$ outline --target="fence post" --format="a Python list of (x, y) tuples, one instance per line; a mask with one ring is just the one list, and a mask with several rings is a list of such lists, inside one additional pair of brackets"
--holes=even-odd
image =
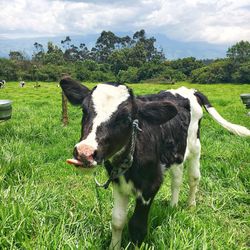
[(68, 114), (67, 103), (67, 99), (63, 91), (62, 92), (62, 120), (63, 126), (67, 126), (68, 124)]

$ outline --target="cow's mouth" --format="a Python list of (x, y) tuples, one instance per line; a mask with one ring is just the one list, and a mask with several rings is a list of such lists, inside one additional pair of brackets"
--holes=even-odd
[(73, 159), (68, 159), (65, 161), (69, 164), (73, 165), (78, 168), (90, 169), (95, 167), (97, 165), (96, 161), (95, 161), (92, 159), (91, 159), (87, 161), (81, 161), (75, 158), (71, 158)]

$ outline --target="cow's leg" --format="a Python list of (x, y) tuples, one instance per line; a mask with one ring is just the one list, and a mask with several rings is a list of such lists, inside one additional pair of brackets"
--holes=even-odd
[(175, 165), (170, 168), (171, 180), (171, 197), (170, 206), (172, 207), (177, 206), (179, 198), (180, 187), (182, 183), (183, 171), (183, 164), (178, 164), (180, 165)]
[(153, 198), (147, 201), (143, 199), (139, 198), (136, 199), (136, 204), (134, 212), (129, 222), (129, 231), (132, 242), (136, 245), (140, 246), (144, 239), (147, 233), (148, 216), (151, 204), (152, 204), (152, 200)]
[(123, 194), (119, 189), (119, 185), (115, 184), (113, 186), (114, 206), (112, 212), (112, 240), (110, 245), (110, 249), (115, 250), (119, 250), (121, 245), (121, 241), (122, 231), (124, 227), (125, 221), (126, 223), (127, 214), (127, 210), (129, 198), (127, 194)]
[(189, 189), (188, 205), (190, 206), (194, 206), (196, 205), (196, 201), (195, 198), (199, 182), (201, 177), (200, 170), (200, 156), (201, 148), (200, 141), (198, 138), (196, 144), (195, 149), (190, 156), (188, 162), (188, 179), (190, 190)]

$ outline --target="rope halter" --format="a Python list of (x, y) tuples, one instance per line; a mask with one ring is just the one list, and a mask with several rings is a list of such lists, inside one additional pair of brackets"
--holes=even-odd
[(132, 125), (132, 132), (129, 151), (128, 150), (126, 146), (125, 146), (117, 153), (113, 156), (112, 163), (110, 161), (106, 161), (102, 164), (107, 167), (111, 167), (112, 169), (109, 178), (104, 184), (100, 184), (96, 178), (96, 175), (95, 178), (95, 182), (97, 187), (102, 187), (105, 189), (107, 189), (110, 183), (111, 182), (121, 176), (131, 168), (133, 161), (133, 157), (135, 149), (137, 133), (138, 131), (140, 132), (143, 130), (139, 127), (139, 123), (138, 119), (134, 119)]

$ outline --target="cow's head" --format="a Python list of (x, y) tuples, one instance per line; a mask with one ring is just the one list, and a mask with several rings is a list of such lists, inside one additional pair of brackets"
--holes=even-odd
[(132, 124), (134, 119), (142, 119), (148, 123), (159, 124), (165, 123), (176, 115), (177, 113), (176, 107), (171, 103), (167, 102), (146, 102), (140, 101), (135, 98), (131, 89), (124, 85), (110, 84), (99, 84), (91, 90), (68, 77), (64, 77), (60, 82), (62, 88), (69, 101), (74, 105), (78, 105), (82, 107), (83, 112), (82, 127), (80, 142), (76, 144), (73, 153), (75, 160), (75, 165), (80, 165), (84, 167), (92, 167), (111, 157), (123, 147), (129, 143), (132, 131)]

